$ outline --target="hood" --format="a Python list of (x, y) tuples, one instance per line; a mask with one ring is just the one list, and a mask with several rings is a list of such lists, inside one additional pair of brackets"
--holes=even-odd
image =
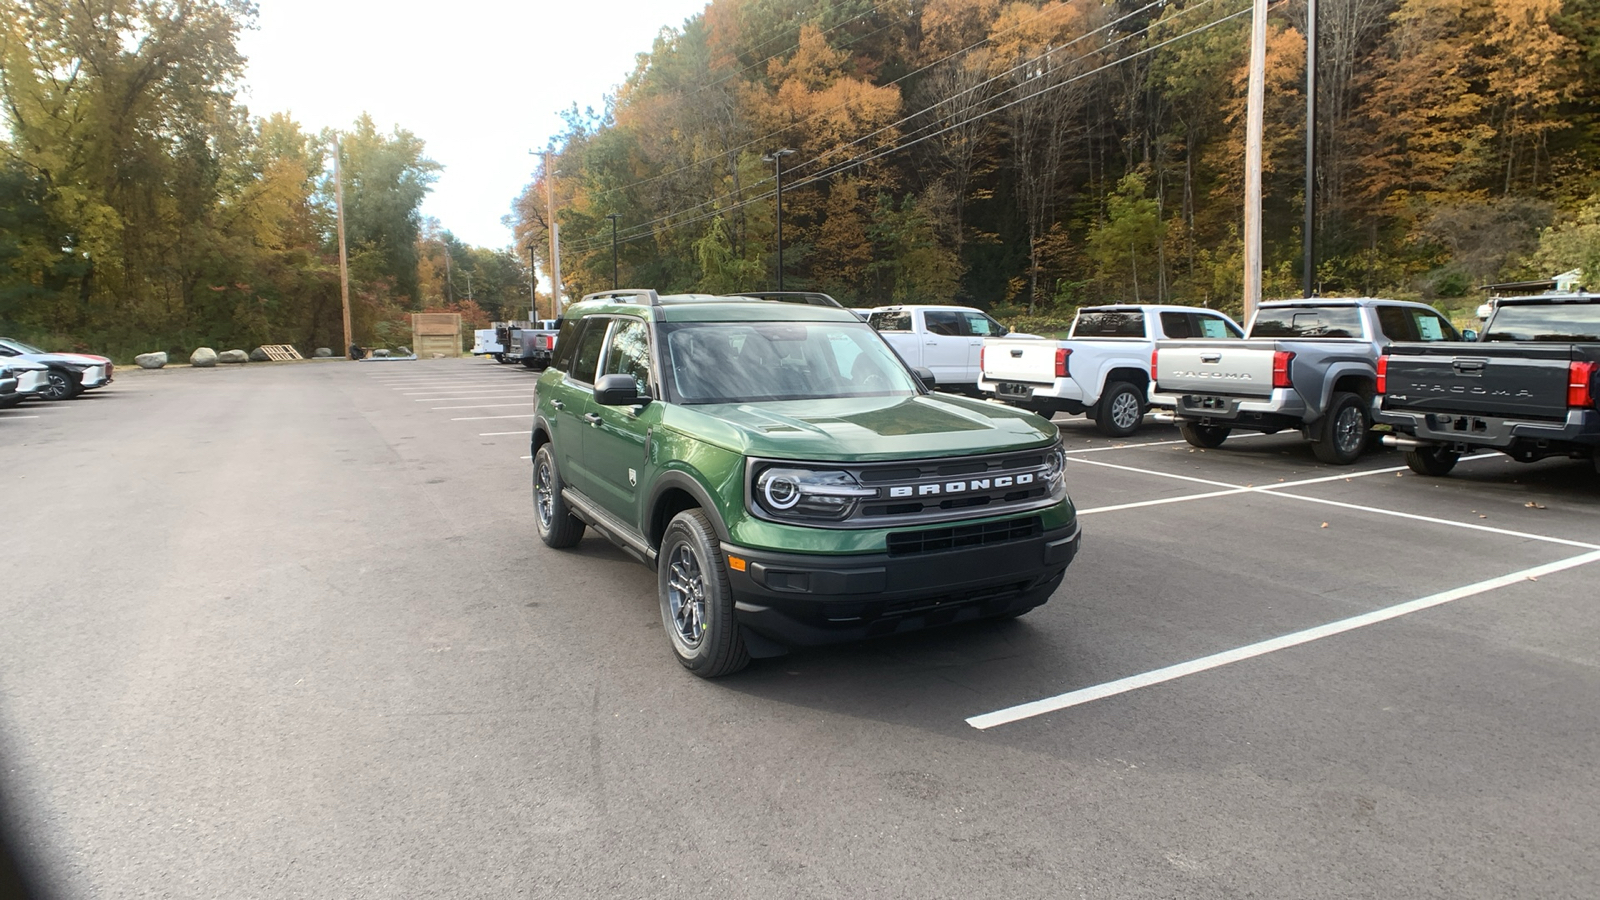
[(103, 365), (111, 361), (107, 358), (93, 355), (69, 353), (45, 353), (33, 354), (29, 353), (8, 358), (13, 361), (32, 361), (37, 363), (54, 364), (63, 364), (75, 366), (88, 366)]
[(0, 356), (0, 369), (7, 368), (20, 372), (45, 370), (49, 367), (41, 362), (35, 361), (30, 358), (20, 357), (6, 357)]
[(748, 456), (801, 460), (856, 460), (913, 459), (952, 455), (972, 455), (1045, 446), (1059, 438), (1058, 429), (1037, 415), (995, 404), (940, 393), (908, 397), (852, 398), (759, 403), (674, 406), (662, 423)]

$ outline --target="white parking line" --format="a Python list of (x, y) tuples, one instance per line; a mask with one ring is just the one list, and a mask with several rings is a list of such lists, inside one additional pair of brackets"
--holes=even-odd
[(481, 433), (477, 436), (496, 436), (519, 435), (530, 435), (532, 434), (531, 430), (527, 431), (494, 432), (488, 433)]
[(425, 390), (410, 390), (420, 386), (415, 384), (397, 386), (392, 389), (405, 394), (414, 394), (448, 392), (473, 391), (477, 390), (488, 391), (517, 389), (526, 390), (534, 389), (532, 384), (524, 384), (519, 387), (503, 384), (468, 383), (452, 385), (441, 385), (433, 386)]
[(1177, 679), (1404, 616), (1455, 601), (1599, 561), (1600, 550), (1479, 582), (1267, 640), (1155, 670), (968, 718), (966, 722), (974, 728), (984, 730)]
[(465, 397), (417, 397), (412, 401), (418, 404), (431, 404), (440, 400), (503, 400), (509, 397), (533, 397), (539, 391), (487, 391), (480, 394), (475, 393)]
[(486, 416), (464, 417), (457, 417), (450, 419), (453, 421), (467, 421), (497, 419), (532, 418), (535, 414), (519, 414), (515, 415)]
[(41, 417), (38, 415), (6, 415), (0, 412), (0, 419), (10, 420), (11, 419), (34, 419)]
[[(1355, 472), (1295, 482), (1263, 486), (1241, 486), (1176, 474), (1076, 458), (1067, 458), (1072, 462), (1138, 473), (1153, 476), (1199, 483), (1229, 489), (1208, 494), (1171, 498), (1126, 505), (1117, 508), (1135, 508), (1139, 506), (1152, 506), (1203, 499), (1237, 493), (1255, 493), (1381, 515), (1402, 518), (1434, 524), (1586, 549), (1600, 549), (1600, 544), (1595, 544), (1410, 513), (1282, 492), (1285, 488), (1399, 471), (1401, 467)], [(1494, 452), (1465, 457), (1462, 461), (1488, 459), (1500, 456)], [(1111, 507), (1080, 511), (1079, 515), (1113, 511)]]
[(430, 409), (432, 410), (480, 409), (483, 408), (498, 408), (520, 406), (535, 405), (535, 401), (528, 401), (524, 402), (504, 403), (471, 405), (436, 407)]
[[(1187, 444), (1187, 440), (1179, 439), (1127, 444), (1117, 444), (1099, 447), (1083, 448), (1064, 451), (1067, 455), (1162, 446)], [(1255, 437), (1263, 437), (1270, 436), (1263, 432), (1250, 432), (1232, 436), (1230, 440), (1237, 440)]]

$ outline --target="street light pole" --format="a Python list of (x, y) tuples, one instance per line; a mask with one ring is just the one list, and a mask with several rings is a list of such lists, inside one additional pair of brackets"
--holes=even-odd
[(336, 134), (334, 146), (334, 167), (338, 239), (345, 348), (347, 357), (351, 355), (350, 348), (354, 344), (353, 339), (349, 292), (348, 270), (342, 187), (341, 150), (339, 140)]
[(764, 156), (763, 161), (772, 162), (775, 166), (776, 196), (776, 218), (777, 266), (777, 290), (782, 291), (784, 287), (783, 241), (782, 220), (782, 195), (781, 162), (783, 157), (797, 152), (790, 148), (782, 148)]
[(613, 213), (606, 216), (611, 222), (612, 239), (613, 249), (613, 289), (615, 290), (619, 288), (618, 267), (618, 250), (617, 221), (621, 214)]
[(1267, 0), (1254, 0), (1251, 29), (1247, 102), (1247, 127), (1245, 161), (1243, 313), (1248, 324), (1262, 296), (1262, 168), (1264, 117), (1264, 83)]
[(1315, 249), (1315, 187), (1317, 83), (1317, 0), (1307, 0), (1306, 99), (1306, 126), (1303, 246), (1303, 295), (1308, 298), (1314, 295)]
[(554, 315), (561, 317), (561, 281), (559, 255), (559, 225), (555, 219), (553, 187), (554, 171), (551, 164), (551, 151), (544, 151), (544, 173), (547, 189), (547, 216), (550, 246), (552, 289), (552, 307)]

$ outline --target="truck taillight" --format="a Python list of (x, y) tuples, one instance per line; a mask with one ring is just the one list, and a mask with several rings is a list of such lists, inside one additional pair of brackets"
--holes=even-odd
[(980, 378), (986, 370), (985, 364), (986, 356), (986, 346), (984, 347), (980, 347), (979, 368)]
[(1156, 380), (1158, 376), (1158, 363), (1159, 349), (1152, 348), (1150, 363), (1150, 376), (1152, 380)]
[(1069, 360), (1072, 350), (1068, 348), (1057, 348), (1055, 354), (1055, 377), (1060, 378), (1064, 378), (1069, 376)]
[(1573, 361), (1569, 367), (1568, 406), (1574, 408), (1589, 408), (1595, 406), (1595, 394), (1593, 386), (1598, 365), (1591, 361)]
[(1378, 358), (1376, 366), (1376, 393), (1381, 394), (1386, 394), (1387, 384), (1387, 371), (1389, 358), (1386, 354)]
[(1273, 388), (1289, 388), (1293, 387), (1290, 377), (1290, 366), (1295, 354), (1289, 351), (1276, 351), (1273, 356)]

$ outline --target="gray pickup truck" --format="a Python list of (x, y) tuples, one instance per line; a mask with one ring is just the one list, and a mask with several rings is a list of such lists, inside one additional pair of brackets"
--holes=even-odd
[(1476, 449), (1493, 449), (1526, 463), (1553, 456), (1589, 459), (1600, 472), (1600, 294), (1572, 293), (1498, 299), (1477, 343), (1394, 344), (1380, 361), (1374, 419), (1394, 428), (1384, 443), (1405, 449), (1408, 466), (1420, 474), (1440, 476), (1449, 472), (1463, 453)]
[(1296, 428), (1309, 440), (1319, 461), (1346, 466), (1356, 461), (1367, 447), (1372, 423), (1370, 407), (1376, 392), (1378, 358), (1396, 341), (1425, 342), (1459, 340), (1459, 334), (1443, 316), (1424, 304), (1373, 298), (1316, 299), (1261, 303), (1242, 340), (1158, 341), (1151, 363), (1156, 382), (1153, 394), (1169, 396), (1184, 437), (1195, 447), (1218, 448), (1235, 428), (1270, 433)]

